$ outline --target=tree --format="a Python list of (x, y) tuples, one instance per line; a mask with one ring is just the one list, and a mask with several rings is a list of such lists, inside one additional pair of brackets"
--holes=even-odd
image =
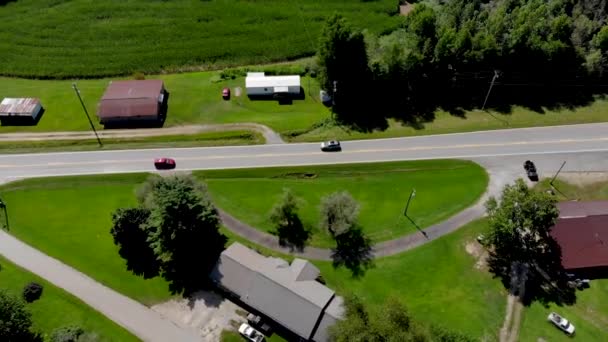
[(113, 237), (114, 244), (119, 247), (119, 255), (126, 261), (127, 269), (137, 275), (141, 275), (146, 279), (156, 277), (159, 273), (159, 265), (153, 250), (150, 246), (148, 241), (148, 232), (144, 229), (150, 215), (150, 211), (146, 208), (140, 207), (135, 208), (120, 208), (115, 211), (112, 216), (113, 225), (110, 231)]
[[(486, 204), (489, 224), (489, 231), (487, 239), (489, 246), (489, 261), (490, 269), (496, 276), (501, 278), (505, 286), (516, 292), (526, 300), (557, 301), (569, 302), (573, 299), (566, 289), (561, 262), (561, 252), (558, 245), (550, 235), (550, 230), (554, 225), (559, 214), (555, 197), (549, 194), (529, 189), (522, 179), (518, 179), (513, 185), (508, 185), (503, 189), (500, 203), (493, 197), (488, 200)], [(525, 292), (521, 293), (523, 288)]]
[(288, 246), (293, 249), (303, 250), (305, 244), (309, 237), (309, 233), (304, 227), (297, 213), (298, 209), (297, 200), (290, 189), (284, 189), (283, 195), (277, 204), (273, 208), (270, 215), (271, 220), (275, 226), (275, 233), (279, 239), (279, 243), (283, 246)]
[(328, 18), (322, 31), (319, 47), (317, 52), (318, 76), (321, 87), (333, 97), (333, 111), (339, 120), (348, 123), (356, 123), (371, 114), (365, 110), (366, 106), (364, 90), (369, 80), (369, 67), (364, 37), (361, 32), (353, 30), (344, 18), (339, 15), (335, 14)]
[(172, 292), (177, 293), (183, 292), (187, 294), (198, 289), (207, 283), (208, 276), (224, 248), (227, 239), (219, 231), (220, 220), (216, 209), (210, 199), (206, 186), (189, 175), (177, 175), (160, 179), (156, 178), (151, 178), (152, 186), (146, 185), (151, 189), (142, 197), (145, 207), (150, 211), (150, 215), (145, 225), (150, 245), (159, 264), (161, 275), (170, 282), (170, 288)]
[(0, 341), (13, 342), (18, 342), (37, 341), (41, 340), (40, 336), (31, 331), (32, 323), (30, 312), (26, 308), (25, 303), (19, 298), (10, 294), (4, 290), (0, 290)]
[(43, 287), (39, 284), (34, 282), (30, 282), (24, 287), (23, 292), (23, 298), (27, 303), (31, 303), (37, 300), (41, 297), (43, 291)]
[(322, 198), (321, 203), (321, 221), (320, 226), (335, 237), (348, 231), (356, 226), (359, 210), (359, 205), (348, 192), (344, 191), (340, 192), (336, 192)]

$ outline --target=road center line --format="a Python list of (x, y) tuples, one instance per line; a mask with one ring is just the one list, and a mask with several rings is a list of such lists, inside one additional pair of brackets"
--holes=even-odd
[[(530, 145), (530, 146), (539, 145), (561, 144), (566, 143), (570, 144), (608, 141), (608, 136), (601, 138), (577, 139), (565, 139), (541, 141), (524, 141), (503, 143), (467, 144), (440, 146), (424, 146), (393, 148), (346, 150), (339, 153), (342, 154), (354, 154), (371, 153), (394, 152), (424, 151), (439, 150), (452, 150), (474, 148), (500, 147)], [(1, 169), (12, 168), (42, 167), (57, 166), (71, 166), (104, 164), (147, 163), (151, 163), (153, 159), (139, 159), (113, 160), (108, 160), (84, 161), (69, 162), (53, 161), (48, 163), (28, 164), (10, 164), (0, 165)], [(182, 161), (197, 161), (223, 159), (267, 158), (304, 156), (319, 155), (320, 151), (311, 152), (281, 153), (269, 153), (253, 154), (202, 156), (177, 158), (178, 165)], [(323, 154), (328, 156), (332, 154)]]

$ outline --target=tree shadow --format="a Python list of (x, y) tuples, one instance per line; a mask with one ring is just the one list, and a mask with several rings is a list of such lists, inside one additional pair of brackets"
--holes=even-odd
[(297, 215), (294, 215), (288, 219), (288, 224), (280, 225), (273, 231), (271, 233), (279, 238), (279, 245), (283, 247), (289, 248), (290, 252), (296, 251), (301, 252), (303, 251), (310, 236), (310, 230), (305, 228), (301, 220)]
[(336, 246), (332, 251), (332, 264), (334, 268), (343, 266), (350, 270), (353, 277), (358, 278), (364, 275), (367, 269), (374, 267), (373, 256), (373, 251), (371, 239), (364, 234), (361, 229), (357, 227), (354, 227), (339, 235), (335, 236)]
[(216, 292), (207, 290), (200, 290), (196, 291), (187, 297), (188, 302), (188, 306), (190, 309), (194, 309), (197, 302), (202, 301), (206, 307), (211, 307), (216, 308), (220, 306), (220, 305), (224, 300), (223, 296)]
[(551, 302), (560, 305), (573, 305), (576, 301), (576, 289), (568, 285), (569, 280), (561, 262), (561, 249), (558, 243), (549, 236), (544, 238), (539, 247), (527, 252), (515, 249), (510, 253), (499, 255), (493, 251), (489, 251), (488, 266), (494, 276), (500, 278), (503, 284), (512, 294), (520, 296), (524, 305), (529, 305), (536, 301), (547, 307)]
[(154, 252), (147, 240), (149, 235), (143, 227), (146, 223), (150, 214), (149, 210), (142, 208), (128, 208), (126, 209), (119, 209), (113, 216), (113, 226), (111, 232), (113, 236), (114, 242), (119, 248), (118, 253), (125, 260), (126, 264), (127, 270), (138, 276), (148, 279), (158, 276), (160, 271), (158, 262)]
[(0, 0), (0, 6), (2, 6), (7, 5), (7, 4), (12, 2), (16, 2), (18, 0)]
[[(418, 130), (425, 128), (425, 124), (434, 122), (436, 111), (444, 111), (455, 117), (466, 119), (467, 112), (481, 109), (490, 86), (494, 71), (489, 69), (485, 72), (475, 72), (475, 77), (465, 73), (441, 73), (416, 75), (412, 78), (404, 77), (396, 80), (384, 79), (373, 79), (365, 87), (365, 92), (356, 91), (348, 98), (342, 100), (348, 103), (331, 106), (337, 122), (354, 130), (362, 132), (370, 132), (376, 130), (384, 130), (388, 128), (387, 120), (392, 119), (404, 125)], [(545, 74), (531, 73), (529, 77), (520, 73), (507, 73), (502, 74), (494, 84), (484, 108), (490, 117), (509, 127), (508, 115), (512, 114), (515, 107), (522, 107), (542, 115), (548, 110), (570, 110), (589, 105), (599, 98), (603, 98), (608, 89), (599, 79), (580, 78), (573, 75), (568, 79), (564, 80)]]
[[(200, 232), (201, 237), (193, 237), (189, 240), (176, 242), (180, 249), (173, 252), (171, 262), (164, 264), (161, 268), (161, 274), (165, 280), (169, 282), (169, 291), (173, 294), (177, 294), (187, 298), (194, 295), (197, 291), (213, 289), (213, 285), (209, 278), (209, 276), (228, 240), (226, 236), (218, 232), (208, 232), (211, 234), (206, 234), (206, 232)], [(201, 248), (199, 241), (206, 239), (206, 248)]]

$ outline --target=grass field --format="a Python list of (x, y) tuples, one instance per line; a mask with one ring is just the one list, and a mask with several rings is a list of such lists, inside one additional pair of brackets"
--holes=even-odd
[(80, 0), (69, 1), (45, 0), (19, 0), (0, 7), (0, 56), (1, 74), (24, 77), (52, 77), (57, 78), (107, 76), (144, 72), (177, 71), (187, 69), (200, 69), (287, 60), (313, 54), (316, 48), (320, 31), (326, 17), (335, 12), (343, 14), (355, 26), (379, 33), (396, 27), (400, 21), (397, 2), (390, 0), (366, 1), (318, 0), (297, 1), (285, 0), (266, 0), (262, 2), (242, 0), (115, 1), (107, 0), (100, 1)]
[(413, 187), (417, 190), (416, 196), (411, 202), (408, 213), (420, 227), (426, 227), (445, 219), (474, 203), (486, 189), (487, 176), (482, 168), (471, 162), (449, 160), (451, 161), (429, 161), (319, 166), (235, 170), (199, 171), (194, 173), (205, 180), (217, 206), (227, 211), (240, 220), (265, 231), (275, 230), (269, 219), (269, 212), (281, 196), (283, 188), (290, 188), (300, 200), (300, 216), (304, 225), (312, 232), (311, 245), (330, 248), (334, 244), (329, 234), (318, 229), (320, 201), (322, 197), (336, 191), (347, 190), (361, 205), (359, 222), (365, 232), (375, 241), (389, 240), (415, 231), (415, 226), (403, 216), (404, 206)]
[(73, 296), (13, 264), (0, 256), (0, 288), (5, 289), (17, 296), (21, 296), (23, 287), (28, 283), (34, 281), (43, 286), (43, 294), (39, 300), (27, 305), (28, 310), (32, 313), (32, 317), (34, 330), (41, 333), (46, 339), (57, 328), (69, 325), (78, 325), (88, 332), (93, 333), (99, 337), (99, 341), (139, 341), (134, 336)]
[(107, 150), (126, 149), (156, 148), (185, 147), (224, 146), (264, 144), (264, 137), (259, 133), (251, 131), (226, 131), (224, 132), (209, 132), (186, 135), (156, 136), (152, 137), (130, 138), (102, 138), (102, 147), (98, 147), (98, 141), (94, 139), (76, 140), (48, 140), (30, 141), (0, 142), (0, 154), (40, 152), (65, 151)]
[(117, 207), (135, 205), (134, 188), (147, 178), (148, 174), (130, 174), (128, 175), (110, 175), (83, 177), (63, 177), (44, 179), (34, 179), (8, 184), (1, 188), (2, 198), (7, 205), (10, 225), (10, 233), (23, 241), (44, 252), (89, 275), (98, 281), (128, 296), (145, 304), (153, 304), (170, 298), (167, 283), (160, 278), (145, 280), (132, 274), (126, 270), (125, 263), (120, 257), (109, 233), (111, 226), (111, 214)]
[[(363, 139), (450, 133), (483, 130), (583, 123), (602, 122), (607, 121), (608, 101), (600, 98), (588, 106), (571, 109), (546, 110), (541, 114), (522, 107), (514, 107), (511, 114), (488, 113), (477, 111), (467, 112), (464, 118), (437, 111), (435, 120), (424, 125), (424, 129), (415, 129), (390, 120), (388, 130), (366, 133), (350, 131), (340, 126), (329, 124), (331, 116), (330, 110), (322, 105), (318, 100), (319, 86), (313, 78), (303, 77), (302, 84), (306, 93), (306, 99), (294, 101), (292, 105), (281, 105), (273, 101), (251, 101), (245, 96), (238, 98), (234, 97), (229, 101), (223, 101), (220, 95), (223, 87), (244, 87), (244, 80), (241, 76), (234, 79), (223, 80), (218, 71), (154, 76), (148, 77), (162, 79), (170, 93), (169, 110), (165, 126), (176, 126), (188, 124), (204, 124), (252, 122), (263, 124), (284, 135), (286, 140), (295, 142), (334, 139)], [(39, 97), (46, 111), (37, 126), (0, 126), (0, 132), (81, 131), (90, 129), (79, 102), (71, 87), (71, 81), (28, 80), (0, 77), (0, 95), (8, 97)], [(110, 79), (78, 80), (78, 86), (91, 116), (95, 115), (98, 100), (102, 95)], [(250, 67), (254, 70), (271, 70), (286, 66), (275, 65), (260, 67)], [(289, 66), (299, 70), (310, 61), (303, 60)]]
[[(187, 124), (237, 123), (252, 122), (268, 125), (279, 133), (310, 127), (313, 123), (324, 120), (330, 116), (329, 110), (309, 95), (309, 91), (318, 95), (318, 86), (307, 78), (302, 78), (302, 85), (307, 91), (307, 99), (294, 101), (294, 105), (280, 105), (274, 101), (251, 101), (245, 96), (238, 98), (234, 96), (230, 101), (221, 100), (221, 92), (224, 87), (244, 86), (244, 78), (221, 80), (220, 73), (215, 71), (155, 76), (150, 77), (162, 79), (170, 93), (168, 115), (164, 126), (177, 126)], [(30, 80), (6, 78), (0, 77), (0, 95), (8, 97), (39, 97), (46, 111), (36, 126), (0, 126), (0, 133), (23, 131), (76, 131), (91, 130), (76, 95), (71, 87), (72, 81)], [(95, 116), (97, 104), (111, 79), (99, 79), (97, 80), (82, 80), (77, 83), (86, 106), (97, 128), (102, 129)]]

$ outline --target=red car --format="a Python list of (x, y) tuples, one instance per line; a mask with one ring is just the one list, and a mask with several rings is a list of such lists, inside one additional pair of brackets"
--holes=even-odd
[(231, 93), (229, 88), (224, 88), (222, 91), (222, 96), (224, 100), (229, 100), (230, 98)]
[(175, 160), (170, 158), (158, 158), (154, 160), (154, 165), (156, 169), (174, 169), (176, 165)]

